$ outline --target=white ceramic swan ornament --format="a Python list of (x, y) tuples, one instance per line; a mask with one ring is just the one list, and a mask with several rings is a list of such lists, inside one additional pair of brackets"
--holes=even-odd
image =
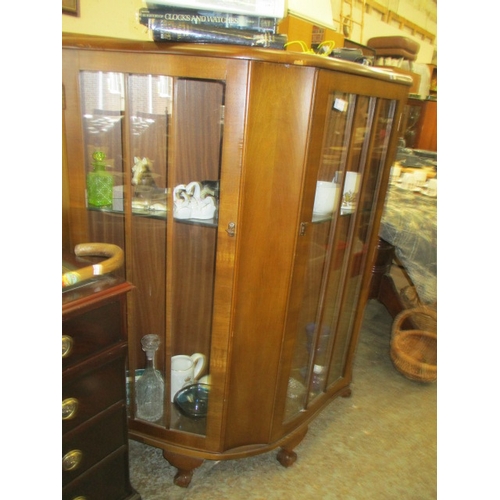
[(173, 192), (174, 210), (174, 217), (178, 219), (200, 219), (204, 220), (213, 218), (215, 214), (216, 208), (215, 198), (211, 196), (202, 197), (201, 192), (201, 183), (194, 181), (187, 185), (181, 184), (175, 187)]

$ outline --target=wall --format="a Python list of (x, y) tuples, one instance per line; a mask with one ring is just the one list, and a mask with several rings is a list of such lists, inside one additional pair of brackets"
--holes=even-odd
[(138, 40), (150, 40), (147, 28), (139, 23), (136, 17), (139, 8), (147, 6), (140, 0), (79, 0), (80, 4), (80, 16), (78, 17), (62, 14), (62, 31), (65, 32), (107, 36), (118, 38), (124, 38)]
[[(62, 15), (62, 31), (143, 40), (151, 40), (146, 28), (137, 21), (136, 15), (139, 9), (146, 5), (140, 0), (80, 0), (80, 17)], [(417, 41), (421, 46), (417, 62), (422, 63), (432, 63), (437, 41), (433, 44), (409, 33), (407, 29), (400, 29), (395, 22), (388, 24), (382, 20), (380, 14), (372, 10), (371, 14), (364, 14), (364, 27), (362, 36), (358, 24), (354, 24), (349, 39), (365, 44), (368, 39), (374, 36), (399, 35), (408, 37)], [(436, 0), (378, 0), (379, 5), (413, 22), (422, 28), (432, 33), (437, 34), (437, 5)], [(293, 12), (320, 24), (341, 31), (339, 24), (342, 0), (288, 0), (288, 8)], [(361, 3), (352, 0), (353, 7), (352, 16), (354, 20), (361, 20)]]
[[(412, 34), (407, 27), (401, 29), (398, 22), (394, 20), (389, 23), (383, 21), (383, 15), (374, 9), (370, 9), (370, 13), (365, 13), (363, 20), (360, 1), (352, 0), (352, 11), (346, 0), (288, 0), (288, 9), (292, 12), (311, 21), (321, 23), (342, 33), (340, 22), (342, 12), (346, 15), (350, 14), (354, 21), (363, 22), (363, 33), (359, 24), (353, 22), (351, 33), (347, 36), (353, 41), (364, 44), (372, 37), (379, 36), (406, 36), (420, 43), (420, 50), (416, 63), (431, 63), (437, 50), (437, 37), (434, 42)], [(385, 11), (390, 11), (396, 15), (405, 18), (431, 34), (437, 35), (437, 4), (437, 0), (377, 0), (377, 4)]]

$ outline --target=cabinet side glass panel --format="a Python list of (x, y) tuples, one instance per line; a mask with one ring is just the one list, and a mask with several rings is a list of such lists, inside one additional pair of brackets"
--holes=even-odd
[[(326, 388), (329, 361), (332, 351), (336, 346), (336, 325), (342, 305), (342, 301), (348, 269), (349, 257), (356, 249), (359, 244), (353, 236), (356, 217), (359, 207), (359, 199), (369, 141), (370, 117), (369, 97), (350, 95), (346, 99), (335, 98), (330, 115), (330, 120), (335, 120), (339, 110), (351, 117), (352, 125), (349, 131), (349, 143), (344, 146), (343, 153), (345, 159), (334, 173), (334, 179), (339, 185), (340, 213), (335, 224), (330, 228), (328, 266), (323, 275), (323, 290), (314, 331), (312, 344), (314, 349), (313, 368), (313, 382), (310, 401), (322, 393)], [(329, 144), (335, 138), (328, 134), (325, 138), (325, 146)]]
[[(119, 186), (123, 184), (123, 149), (122, 140), (123, 118), (123, 90), (124, 74), (110, 72), (80, 71), (80, 88), (85, 161), (86, 193), (86, 202), (90, 241), (114, 244), (124, 249), (125, 239), (122, 197), (119, 194)], [(116, 274), (125, 275), (124, 266)]]
[(394, 121), (396, 102), (391, 100), (370, 98), (368, 108), (370, 117), (373, 113), (370, 137), (369, 154), (363, 167), (363, 181), (358, 202), (356, 217), (352, 219), (352, 230), (350, 238), (352, 250), (346, 263), (345, 282), (342, 293), (338, 317), (335, 322), (335, 332), (328, 376), (328, 385), (333, 384), (345, 375), (345, 361), (353, 334), (354, 320), (358, 309), (363, 275), (361, 271), (365, 268), (369, 243), (372, 236), (373, 222), (380, 191), (380, 186), (386, 160), (386, 155)]
[[(342, 259), (337, 258), (338, 253), (333, 251), (342, 239), (335, 236), (337, 227), (345, 227), (344, 211), (341, 207), (341, 179), (347, 163), (351, 129), (354, 117), (355, 97), (344, 92), (335, 92), (330, 96), (322, 152), (321, 163), (318, 171), (317, 186), (312, 218), (312, 222), (307, 229), (309, 245), (300, 315), (297, 327), (294, 356), (290, 376), (285, 411), (285, 419), (290, 419), (308, 405), (307, 401), (322, 390), (326, 374), (323, 358), (329, 345), (330, 336), (327, 325), (323, 319), (325, 304), (325, 295), (335, 296), (335, 285), (339, 284), (338, 276), (341, 269)], [(322, 198), (324, 193), (329, 202), (325, 205)], [(333, 314), (333, 309), (328, 307), (329, 315)], [(334, 301), (330, 299), (330, 304), (334, 305)]]

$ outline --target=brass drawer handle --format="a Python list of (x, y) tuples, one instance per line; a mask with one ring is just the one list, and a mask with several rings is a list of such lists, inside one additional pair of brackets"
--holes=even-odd
[(69, 420), (75, 417), (77, 413), (78, 407), (79, 404), (77, 399), (75, 398), (68, 398), (62, 401), (62, 420)]
[(87, 497), (85, 496), (79, 496), (77, 497), (76, 497), (72, 500), (87, 500)]
[(73, 450), (65, 454), (62, 460), (62, 465), (63, 471), (69, 471), (74, 470), (79, 467), (83, 456), (82, 450)]
[(62, 338), (62, 358), (65, 358), (69, 356), (73, 348), (74, 341), (72, 337), (67, 335), (63, 335)]

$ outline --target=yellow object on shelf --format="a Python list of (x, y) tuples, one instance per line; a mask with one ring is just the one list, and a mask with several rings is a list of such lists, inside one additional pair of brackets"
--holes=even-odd
[(324, 57), (328, 57), (331, 53), (335, 47), (335, 42), (331, 40), (321, 42), (318, 46), (316, 50), (309, 48), (305, 42), (300, 40), (292, 41), (288, 42), (283, 46), (286, 48), (294, 44), (299, 44), (301, 48), (301, 52), (305, 53), (318, 55)]
[(111, 244), (99, 243), (84, 243), (75, 246), (75, 255), (80, 257), (89, 256), (101, 256), (109, 258), (97, 264), (87, 266), (77, 270), (68, 271), (62, 274), (62, 288), (93, 278), (92, 277), (109, 273), (121, 267), (124, 261), (124, 252), (119, 246)]

